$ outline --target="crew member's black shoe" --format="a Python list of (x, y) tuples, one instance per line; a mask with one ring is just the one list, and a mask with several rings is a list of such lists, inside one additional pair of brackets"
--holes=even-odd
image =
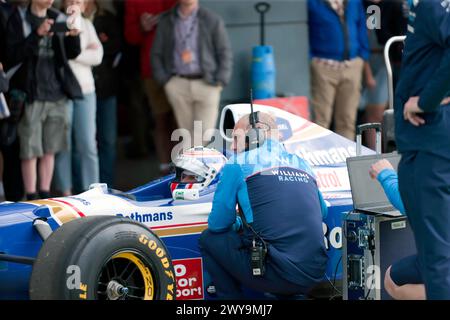
[(51, 198), (51, 195), (49, 191), (39, 191), (39, 195), (40, 199), (46, 199)]
[(40, 198), (40, 197), (38, 193), (27, 193), (26, 196), (26, 200), (30, 201), (35, 200), (41, 199)]

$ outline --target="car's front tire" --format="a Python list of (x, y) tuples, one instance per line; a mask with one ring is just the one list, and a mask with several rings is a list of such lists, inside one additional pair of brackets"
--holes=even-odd
[(172, 261), (166, 248), (160, 239), (145, 226), (126, 218), (106, 216), (97, 216), (77, 219), (61, 226), (45, 241), (34, 264), (30, 282), (29, 294), (31, 299), (45, 300), (49, 299), (53, 300), (70, 299), (78, 300), (95, 299), (108, 299), (113, 300), (124, 299), (165, 300), (175, 299), (176, 293), (176, 284)]

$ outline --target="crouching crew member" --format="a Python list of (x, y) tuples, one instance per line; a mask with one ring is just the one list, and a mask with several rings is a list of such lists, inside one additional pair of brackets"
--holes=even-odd
[[(399, 188), (405, 209), (413, 230), (418, 254), (415, 260), (413, 256), (409, 261), (410, 268), (418, 270), (416, 278), (423, 278), (427, 299), (450, 299), (450, 107), (449, 103), (450, 89), (450, 1), (433, 0), (410, 1), (411, 15), (405, 47), (401, 74), (395, 97), (396, 139), (398, 149), (402, 156), (399, 166)], [(399, 287), (404, 283), (396, 283)], [(408, 283), (415, 283), (408, 279)]]
[(243, 287), (260, 292), (271, 293), (275, 295), (304, 295), (324, 277), (327, 260), (322, 228), (322, 219), (328, 212), (311, 169), (304, 160), (287, 152), (279, 141), (276, 122), (270, 115), (259, 112), (250, 116), (245, 116), (238, 121), (233, 131), (234, 142), (231, 147), (235, 153), (223, 168), (221, 177), (214, 197), (212, 211), (208, 220), (208, 229), (201, 234), (200, 243), (204, 266), (216, 288), (217, 296), (222, 299), (243, 299)]

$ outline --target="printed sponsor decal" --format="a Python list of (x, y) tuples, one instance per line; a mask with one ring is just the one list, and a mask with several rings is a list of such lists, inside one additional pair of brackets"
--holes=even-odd
[(193, 258), (191, 259), (187, 259), (173, 260), (173, 261), (177, 283), (177, 287), (176, 300), (193, 300), (204, 299), (203, 284), (202, 258)]
[(280, 169), (276, 168), (271, 170), (272, 175), (278, 176), (278, 181), (283, 182), (294, 182), (309, 183), (311, 177), (306, 173), (296, 169), (278, 168)]
[(155, 222), (162, 221), (169, 221), (173, 219), (173, 213), (171, 212), (164, 212), (146, 213), (132, 212), (134, 213), (122, 214), (116, 214), (117, 216), (122, 217), (130, 218), (131, 219), (137, 221), (141, 223)]
[(150, 250), (154, 252), (159, 259), (161, 264), (164, 269), (164, 272), (167, 278), (170, 280), (167, 286), (166, 300), (174, 300), (174, 285), (173, 281), (175, 278), (172, 271), (170, 267), (171, 265), (168, 257), (165, 250), (161, 247), (158, 244), (155, 240), (149, 239), (145, 234), (141, 234), (139, 238), (139, 242), (147, 246)]
[(85, 206), (89, 206), (92, 204), (89, 201), (80, 197), (72, 196), (71, 196), (66, 199), (74, 200), (79, 202)]
[(335, 227), (330, 229), (332, 230), (329, 230), (329, 226), (325, 223), (323, 221), (322, 226), (325, 246), (326, 250), (330, 250), (331, 248), (338, 249), (336, 250), (342, 249), (342, 228), (340, 227)]
[(288, 120), (281, 118), (276, 118), (277, 127), (281, 136), (279, 140), (284, 141), (291, 137), (292, 137), (293, 134), (291, 126)]
[(315, 167), (313, 170), (316, 176), (316, 180), (319, 188), (322, 192), (351, 191), (350, 184), (347, 169), (346, 167), (326, 168), (321, 167), (321, 168)]
[(326, 148), (322, 149), (317, 146), (314, 148), (306, 148), (300, 147), (296, 144), (294, 145), (290, 145), (288, 150), (308, 162), (312, 166), (333, 166), (337, 165), (346, 166), (346, 159), (356, 155), (356, 148), (353, 146), (346, 146), (334, 147)]

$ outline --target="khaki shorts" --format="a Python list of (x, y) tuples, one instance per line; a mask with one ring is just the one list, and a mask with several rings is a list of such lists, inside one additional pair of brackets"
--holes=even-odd
[(20, 159), (29, 159), (41, 157), (45, 154), (54, 154), (64, 150), (67, 146), (68, 115), (67, 100), (63, 99), (56, 102), (48, 102), (36, 101), (25, 106), (24, 114), (19, 123), (18, 129), (18, 133), (20, 140)]
[(153, 78), (147, 78), (143, 80), (145, 92), (148, 98), (149, 103), (151, 110), (153, 116), (157, 116), (166, 113), (171, 112), (172, 108), (168, 100), (165, 92), (163, 87), (158, 84)]

